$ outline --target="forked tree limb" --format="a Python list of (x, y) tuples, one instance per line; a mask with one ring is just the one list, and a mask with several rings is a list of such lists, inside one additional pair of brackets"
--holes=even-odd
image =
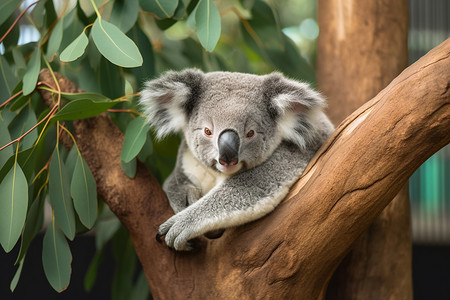
[(146, 168), (139, 164), (135, 180), (128, 179), (120, 168), (120, 146), (124, 137), (106, 115), (74, 122), (78, 146), (96, 178), (100, 194), (129, 231), (155, 299), (256, 299), (260, 298), (291, 299), (319, 299), (324, 297), (328, 282), (334, 270), (355, 241), (396, 194), (414, 171), (431, 155), (450, 142), (450, 38), (433, 50), (397, 77), (388, 87), (342, 122), (318, 153), (291, 192), (275, 211), (262, 219), (240, 227), (226, 230), (223, 236), (215, 241), (202, 238), (203, 244), (200, 251), (195, 253), (176, 252), (157, 242), (154, 238), (159, 225), (173, 213), (159, 184)]

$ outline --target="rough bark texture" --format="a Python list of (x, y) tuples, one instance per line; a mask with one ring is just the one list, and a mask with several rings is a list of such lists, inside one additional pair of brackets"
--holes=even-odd
[(223, 236), (216, 240), (201, 239), (202, 249), (195, 253), (174, 252), (154, 239), (159, 224), (172, 215), (164, 194), (154, 178), (141, 164), (134, 180), (127, 179), (120, 169), (120, 145), (123, 137), (106, 115), (76, 122), (74, 126), (78, 144), (96, 179), (100, 194), (130, 232), (137, 254), (142, 262), (154, 299), (323, 299), (329, 279), (356, 239), (364, 232), (402, 187), (414, 170), (431, 155), (450, 142), (450, 40), (447, 40), (397, 77), (387, 88), (345, 120), (316, 155), (300, 180), (275, 211), (262, 219), (240, 227), (226, 230)]
[[(407, 66), (407, 57), (408, 9), (406, 0), (389, 1), (319, 0), (319, 18), (320, 34), (318, 42), (317, 72), (319, 89), (326, 95), (329, 101), (328, 115), (337, 124), (381, 90)], [(412, 252), (409, 199), (407, 183), (402, 190), (366, 231), (356, 242), (333, 276), (328, 289), (327, 299), (412, 299)]]

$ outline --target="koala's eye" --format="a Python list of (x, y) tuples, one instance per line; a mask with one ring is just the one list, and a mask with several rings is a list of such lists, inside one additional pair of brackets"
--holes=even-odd
[(205, 127), (204, 130), (204, 132), (206, 136), (211, 136), (212, 134), (212, 133), (210, 129)]
[(253, 131), (255, 130), (251, 130), (247, 132), (246, 137), (249, 138), (253, 137), (255, 132)]

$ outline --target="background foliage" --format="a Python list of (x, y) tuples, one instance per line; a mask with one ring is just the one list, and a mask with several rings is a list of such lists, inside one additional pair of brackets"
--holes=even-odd
[[(255, 73), (267, 73), (276, 69), (292, 77), (314, 83), (313, 61), (314, 43), (318, 30), (315, 21), (306, 18), (314, 15), (314, 6), (308, 1), (265, 2), (258, 0), (251, 1), (175, 0), (84, 0), (74, 1), (42, 0), (38, 1), (4, 0), (0, 6), (0, 34), (2, 43), (0, 62), (0, 242), (4, 251), (9, 252), (15, 247), (21, 247), (15, 264), (19, 267), (10, 285), (12, 292), (18, 283), (29, 245), (48, 219), (43, 239), (42, 258), (44, 272), (51, 286), (59, 293), (68, 287), (70, 280), (72, 256), (68, 241), (95, 227), (97, 252), (85, 277), (85, 287), (88, 291), (93, 285), (106, 243), (112, 239), (114, 256), (118, 262), (113, 282), (113, 298), (146, 298), (149, 291), (143, 273), (136, 275), (136, 258), (130, 238), (106, 205), (97, 199), (95, 180), (75, 144), (70, 150), (62, 145), (59, 138), (63, 132), (75, 142), (71, 133), (71, 121), (108, 112), (115, 123), (125, 134), (121, 157), (123, 170), (129, 177), (133, 177), (136, 169), (136, 159), (143, 161), (162, 183), (172, 168), (179, 138), (175, 135), (162, 142), (155, 141), (136, 105), (136, 100), (143, 81), (156, 77), (165, 70), (196, 67), (205, 71), (224, 70)], [(85, 93), (62, 93), (57, 83), (50, 85), (38, 82), (38, 74), (43, 67), (73, 80)], [(303, 22), (290, 18), (290, 10), (301, 2), (304, 9)], [(46, 106), (40, 98), (38, 90), (50, 91), (54, 97), (53, 107)], [(23, 35), (28, 31), (34, 32), (36, 38), (23, 42)], [(45, 215), (45, 206), (50, 206), (51, 214)]]

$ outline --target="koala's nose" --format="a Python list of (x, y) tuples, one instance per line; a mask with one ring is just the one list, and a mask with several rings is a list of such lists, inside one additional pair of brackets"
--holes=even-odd
[(238, 134), (233, 130), (228, 129), (223, 131), (219, 136), (218, 140), (219, 156), (219, 163), (224, 166), (235, 165), (238, 163), (238, 156), (239, 152), (240, 140)]

